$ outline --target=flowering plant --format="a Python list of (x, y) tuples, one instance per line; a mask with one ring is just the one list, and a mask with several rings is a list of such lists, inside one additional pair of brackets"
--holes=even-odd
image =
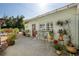
[(57, 50), (61, 50), (59, 43), (58, 45), (58, 40), (54, 40), (54, 48)]
[(57, 45), (58, 44), (58, 40), (54, 40), (54, 44)]

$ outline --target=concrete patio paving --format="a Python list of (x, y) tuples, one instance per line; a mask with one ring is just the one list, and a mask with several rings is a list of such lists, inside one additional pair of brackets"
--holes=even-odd
[(19, 35), (16, 41), (15, 45), (9, 47), (4, 51), (4, 53), (5, 51), (4, 56), (56, 56), (54, 49), (50, 47), (49, 49), (49, 44), (47, 42), (40, 40), (30, 38), (22, 36), (23, 35)]

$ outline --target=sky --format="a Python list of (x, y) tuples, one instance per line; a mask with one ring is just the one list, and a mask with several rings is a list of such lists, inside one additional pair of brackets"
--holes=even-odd
[(0, 17), (7, 16), (12, 16), (16, 17), (18, 14), (19, 16), (22, 15), (27, 19), (33, 18), (34, 17), (45, 13), (53, 10), (58, 8), (62, 7), (68, 3), (47, 3), (49, 4), (45, 3), (0, 3)]

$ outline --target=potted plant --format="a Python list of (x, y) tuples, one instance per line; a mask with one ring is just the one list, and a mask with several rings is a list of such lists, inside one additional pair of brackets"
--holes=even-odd
[(59, 29), (58, 34), (59, 32), (59, 39), (57, 40), (63, 41), (63, 38), (64, 34), (62, 29)]
[(18, 28), (14, 28), (13, 31), (14, 33), (18, 34), (19, 33), (19, 29)]
[(76, 47), (75, 47), (71, 41), (71, 36), (69, 36), (70, 40), (68, 42), (65, 46), (67, 50), (71, 53), (75, 54), (77, 51)]
[(57, 25), (62, 26), (63, 26), (64, 22), (63, 24), (63, 21), (59, 21), (58, 20)]
[(16, 34), (14, 33), (10, 33), (9, 32), (7, 41), (9, 46), (14, 45), (15, 44)]
[(48, 39), (50, 40), (54, 40), (53, 39), (54, 34), (53, 31), (49, 31), (48, 35)]
[(16, 34), (13, 34), (12, 38), (11, 36), (11, 45), (14, 45), (15, 44)]
[(59, 45), (55, 45), (54, 47), (56, 51), (57, 54), (60, 55), (62, 54), (62, 51)]
[(68, 34), (66, 30), (64, 28), (63, 33), (65, 35), (67, 35)]
[(64, 24), (65, 22), (65, 25), (70, 23), (69, 22), (68, 20), (65, 20)]
[(59, 45), (57, 40), (54, 40), (54, 47), (56, 51), (57, 54), (60, 55), (62, 54), (62, 50), (60, 44)]

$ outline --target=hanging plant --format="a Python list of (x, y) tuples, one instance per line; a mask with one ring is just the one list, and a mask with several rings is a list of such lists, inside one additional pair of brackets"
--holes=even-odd
[(65, 20), (65, 24), (68, 24), (70, 22), (67, 20)]
[(63, 24), (63, 21), (59, 21), (58, 20), (57, 25), (63, 26), (64, 22)]
[(63, 31), (64, 35), (67, 35), (68, 34), (66, 30), (64, 29)]
[(59, 21), (58, 20), (57, 25), (60, 25), (61, 22)]
[(69, 46), (73, 46), (72, 42), (71, 41), (71, 36), (69, 36), (69, 39), (67, 45)]
[(60, 26), (64, 26), (62, 25), (64, 24), (62, 20), (60, 23)]
[(61, 29), (59, 29), (58, 33), (61, 34), (63, 34), (63, 30)]

